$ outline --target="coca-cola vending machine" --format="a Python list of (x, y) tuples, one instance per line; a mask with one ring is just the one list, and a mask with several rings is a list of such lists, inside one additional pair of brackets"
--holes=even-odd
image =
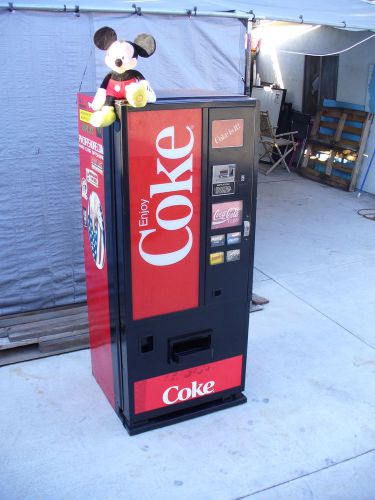
[(120, 102), (115, 105), (118, 119), (112, 127), (97, 129), (90, 125), (92, 95), (78, 94), (78, 101), (82, 213), (89, 324), (93, 374), (130, 434), (134, 434), (246, 402), (244, 390), (250, 301), (252, 289), (256, 193), (256, 165), (255, 150), (258, 138), (258, 108), (255, 100), (242, 96), (176, 97), (164, 98), (141, 109), (131, 108)]

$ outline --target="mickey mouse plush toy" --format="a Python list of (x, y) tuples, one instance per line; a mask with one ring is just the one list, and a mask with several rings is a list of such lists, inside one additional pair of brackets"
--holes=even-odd
[(155, 102), (156, 98), (155, 94), (149, 84), (145, 79), (142, 74), (134, 69), (137, 64), (137, 57), (150, 57), (155, 51), (156, 47), (156, 43), (153, 37), (147, 34), (139, 34), (133, 42), (118, 40), (116, 32), (112, 28), (104, 27), (94, 33), (94, 43), (100, 50), (106, 50), (105, 63), (111, 70), (104, 79), (100, 87), (97, 91), (94, 99), (92, 103), (92, 108), (94, 112), (91, 117), (90, 122), (93, 126), (98, 127), (109, 126), (115, 121), (116, 117), (114, 106), (114, 100), (126, 100), (130, 106), (137, 107), (143, 107), (149, 102)]

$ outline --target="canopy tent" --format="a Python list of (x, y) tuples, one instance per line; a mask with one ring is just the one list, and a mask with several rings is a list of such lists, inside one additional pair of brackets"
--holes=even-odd
[(328, 4), (320, 0), (296, 4), (290, 0), (280, 3), (275, 0), (251, 3), (242, 1), (226, 2), (203, 0), (188, 4), (184, 1), (139, 1), (133, 8), (134, 0), (102, 3), (97, 0), (76, 1), (77, 6), (56, 2), (24, 0), (23, 4), (0, 4), (0, 38), (2, 65), (0, 76), (3, 100), (1, 115), (3, 130), (0, 136), (0, 204), (2, 211), (0, 222), (0, 314), (83, 301), (85, 296), (81, 225), (81, 209), (76, 120), (76, 91), (94, 91), (106, 72), (102, 52), (94, 48), (92, 38), (95, 30), (105, 24), (114, 27), (122, 38), (130, 39), (140, 32), (151, 32), (155, 37), (159, 48), (153, 57), (139, 62), (139, 68), (157, 89), (196, 87), (232, 93), (244, 92), (245, 56), (244, 38), (247, 19), (276, 19), (362, 29), (375, 29), (375, 6), (360, 0), (333, 0)]

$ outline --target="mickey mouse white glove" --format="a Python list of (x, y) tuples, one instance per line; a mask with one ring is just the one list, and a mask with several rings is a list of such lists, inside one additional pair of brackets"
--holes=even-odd
[(145, 82), (147, 85), (147, 101), (151, 103), (152, 103), (156, 101), (156, 97), (155, 93), (152, 88), (150, 84), (146, 79)]
[(100, 87), (97, 91), (91, 106), (92, 110), (95, 111), (101, 110), (105, 102), (106, 98), (106, 89)]

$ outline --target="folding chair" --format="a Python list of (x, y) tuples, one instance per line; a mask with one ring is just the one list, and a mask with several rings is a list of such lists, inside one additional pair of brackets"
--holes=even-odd
[(270, 173), (280, 164), (284, 166), (289, 173), (291, 172), (286, 161), (286, 158), (291, 152), (296, 150), (298, 144), (294, 137), (299, 131), (288, 132), (279, 134), (275, 134), (275, 130), (271, 125), (270, 119), (267, 111), (261, 111), (260, 120), (260, 141), (264, 149), (264, 151), (259, 158), (260, 161), (263, 157), (268, 157), (272, 166), (267, 170), (266, 175)]

